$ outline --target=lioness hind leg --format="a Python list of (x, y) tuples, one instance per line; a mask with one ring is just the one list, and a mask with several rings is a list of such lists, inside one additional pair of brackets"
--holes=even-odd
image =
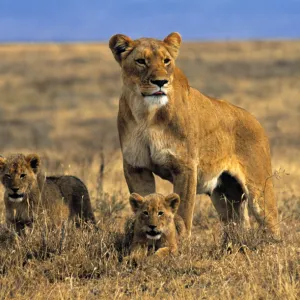
[(226, 224), (234, 222), (237, 223), (244, 228), (249, 228), (250, 224), (249, 222), (248, 207), (248, 202), (246, 198), (243, 190), (241, 186), (237, 180), (232, 176), (224, 171), (220, 177), (219, 183), (217, 187), (213, 191), (211, 197), (213, 203), (219, 215), (221, 220)]
[(69, 206), (70, 219), (75, 221), (76, 225), (80, 226), (82, 222), (90, 222), (95, 223), (95, 219), (91, 204), (91, 203), (88, 191), (85, 185), (79, 178), (72, 176), (63, 176), (58, 180), (58, 184), (63, 197)]
[(265, 183), (263, 190), (253, 189), (255, 188), (250, 188), (249, 195), (250, 193), (249, 200), (249, 208), (250, 212), (254, 215), (258, 223), (265, 228), (276, 238), (280, 238), (280, 233), (278, 219), (278, 212), (276, 204), (272, 181), (270, 180)]
[(81, 226), (82, 222), (90, 222), (94, 224), (96, 223), (93, 211), (91, 205), (89, 196), (85, 197), (84, 195), (82, 196), (81, 196), (77, 194), (73, 195), (71, 200), (69, 204), (70, 215), (70, 219), (75, 221), (75, 222), (77, 226)]
[[(96, 222), (92, 208), (89, 196), (88, 194), (84, 194), (86, 195), (81, 196), (81, 200), (80, 211), (77, 211), (75, 212), (78, 218), (79, 218), (85, 222), (90, 222), (95, 224)], [(76, 202), (75, 200), (74, 202)]]

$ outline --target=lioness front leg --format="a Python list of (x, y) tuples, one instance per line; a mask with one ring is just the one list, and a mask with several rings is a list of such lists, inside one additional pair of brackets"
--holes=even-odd
[(142, 244), (142, 245), (138, 243), (134, 243), (131, 248), (130, 251), (130, 256), (129, 256), (131, 260), (137, 260), (137, 261), (142, 259), (146, 257), (148, 252), (147, 245)]
[(137, 168), (133, 167), (130, 165), (124, 160), (123, 162), (124, 172), (125, 177), (130, 193), (134, 193), (132, 192), (138, 193), (143, 196), (153, 193), (155, 193), (155, 180), (152, 172), (144, 168)]
[(14, 210), (10, 209), (6, 211), (6, 222), (8, 227), (14, 230), (20, 235), (24, 230), (26, 226), (32, 227), (32, 220), (28, 219), (20, 219), (14, 215), (13, 211)]
[(15, 219), (14, 212), (12, 208), (8, 206), (6, 206), (6, 223), (8, 227), (13, 228), (15, 229), (16, 225), (15, 223)]
[(169, 247), (165, 247), (158, 249), (155, 253), (154, 255), (157, 257), (163, 258), (164, 257), (168, 256), (171, 252)]
[(157, 257), (158, 257), (162, 258), (167, 256), (171, 254), (177, 254), (177, 246), (173, 245), (175, 246), (169, 247), (163, 247), (157, 250), (154, 255)]
[(178, 214), (182, 217), (185, 223), (187, 235), (190, 236), (192, 227), (193, 215), (195, 202), (197, 183), (197, 172), (196, 167), (189, 167), (191, 168), (186, 168), (182, 170), (179, 174), (174, 175), (174, 192), (180, 195), (181, 203), (180, 201), (180, 206), (178, 210)]

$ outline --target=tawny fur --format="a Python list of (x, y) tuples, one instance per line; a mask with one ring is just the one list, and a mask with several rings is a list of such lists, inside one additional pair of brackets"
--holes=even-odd
[[(134, 215), (133, 217), (128, 220), (125, 226), (125, 232), (126, 244), (129, 244), (131, 254), (144, 256), (148, 254), (149, 249), (156, 253), (154, 255), (162, 257), (171, 254), (176, 254), (178, 249), (178, 241), (185, 236), (186, 232), (184, 221), (180, 216), (176, 214), (180, 201), (178, 194), (171, 194), (166, 197), (160, 194), (151, 194), (143, 197), (138, 194), (134, 193), (130, 195), (130, 202)], [(146, 234), (151, 231), (151, 226), (154, 227), (158, 237), (152, 239)]]
[[(269, 144), (267, 136), (258, 121), (248, 112), (223, 100), (217, 100), (206, 96), (190, 86), (186, 77), (175, 65), (182, 37), (177, 33), (172, 33), (162, 41), (149, 38), (133, 40), (124, 35), (115, 35), (110, 40), (109, 45), (122, 70), (123, 86), (119, 104), (118, 128), (123, 157), (124, 173), (130, 191), (145, 195), (155, 192), (155, 182), (153, 173), (172, 182), (174, 186), (174, 192), (179, 194), (181, 199), (179, 214), (183, 217), (189, 234), (192, 227), (192, 220), (196, 194), (210, 194), (213, 203), (221, 218), (225, 223), (233, 221), (238, 222), (243, 226), (248, 227), (248, 207), (259, 223), (275, 234), (279, 234), (276, 200), (274, 196)], [(166, 82), (161, 88), (156, 84), (157, 80)]]
[[(76, 222), (87, 221), (95, 222), (94, 217), (87, 188), (81, 180), (73, 176), (58, 176), (48, 177), (44, 176), (40, 170), (40, 159), (38, 155), (34, 154), (30, 154), (26, 156), (22, 154), (16, 154), (6, 158), (0, 157), (0, 179), (5, 189), (4, 198), (7, 224), (15, 226), (18, 232), (25, 228), (25, 225), (31, 226), (33, 222), (38, 219), (42, 222), (50, 220), (54, 225), (65, 220), (67, 215)], [(12, 198), (22, 194), (21, 200)]]

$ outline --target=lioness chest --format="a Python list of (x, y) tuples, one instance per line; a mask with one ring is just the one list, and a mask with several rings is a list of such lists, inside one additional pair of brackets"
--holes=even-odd
[(149, 126), (145, 121), (138, 124), (130, 126), (123, 139), (123, 156), (127, 163), (134, 167), (145, 168), (152, 170), (154, 173), (158, 166), (163, 170), (169, 168), (170, 161), (177, 157), (178, 153), (175, 141), (170, 139), (163, 128), (159, 128), (155, 126)]

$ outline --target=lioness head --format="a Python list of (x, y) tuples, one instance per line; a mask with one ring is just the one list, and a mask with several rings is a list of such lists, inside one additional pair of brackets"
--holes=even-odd
[(109, 46), (116, 60), (122, 67), (123, 80), (124, 86), (132, 91), (149, 105), (156, 105), (160, 106), (164, 105), (169, 101), (167, 96), (170, 91), (172, 82), (175, 65), (175, 60), (178, 54), (181, 41), (181, 36), (177, 33), (170, 33), (163, 41), (149, 38), (144, 38), (133, 40), (127, 36), (120, 34), (112, 36), (109, 42)]
[(16, 154), (18, 155), (13, 155), (6, 158), (0, 157), (0, 179), (6, 190), (6, 192), (10, 201), (16, 203), (22, 202), (27, 193), (29, 192), (31, 187), (36, 181), (36, 175), (38, 172), (40, 165), (40, 159), (38, 155), (34, 154), (30, 154), (26, 156), (22, 154)]
[(160, 239), (162, 234), (167, 234), (173, 224), (174, 227), (174, 216), (176, 213), (180, 203), (180, 199), (178, 195), (174, 193), (169, 195), (166, 197), (160, 194), (151, 194), (145, 197), (143, 197), (136, 193), (130, 194), (130, 204), (132, 209), (135, 214), (136, 218), (136, 224), (141, 231), (148, 239), (152, 239), (156, 240)]

